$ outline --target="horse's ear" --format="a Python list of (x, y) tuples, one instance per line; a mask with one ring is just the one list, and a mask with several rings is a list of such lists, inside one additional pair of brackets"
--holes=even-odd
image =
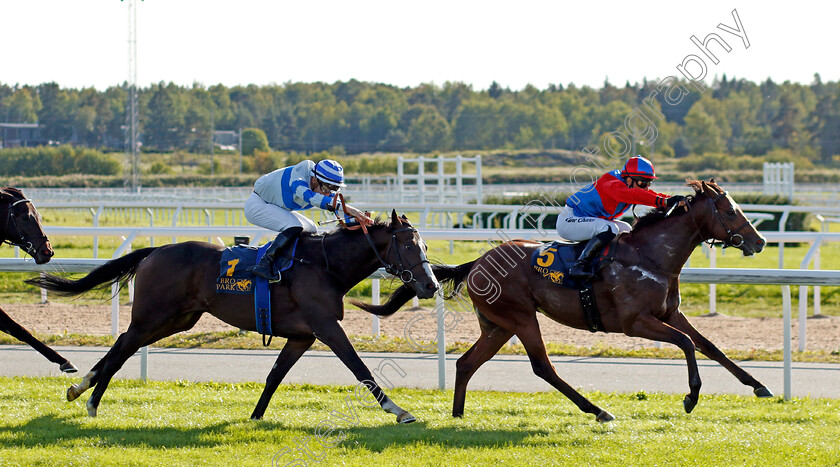
[(402, 225), (402, 223), (395, 210), (396, 209), (392, 209), (392, 223), (391, 221), (392, 226), (397, 226)]
[(716, 182), (714, 178), (710, 178), (709, 183), (712, 184), (716, 184)]

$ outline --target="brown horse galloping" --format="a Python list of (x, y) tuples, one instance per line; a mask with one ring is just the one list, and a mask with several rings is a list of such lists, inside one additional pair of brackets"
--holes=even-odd
[[(19, 189), (10, 187), (0, 188), (0, 219), (4, 219), (0, 225), (0, 243), (6, 243), (19, 247), (35, 259), (36, 264), (44, 264), (50, 261), (54, 254), (49, 241), (40, 223), (40, 217), (30, 200), (26, 198)], [(7, 333), (19, 340), (28, 344), (52, 362), (60, 365), (60, 371), (68, 373), (76, 372), (77, 368), (73, 364), (36, 338), (28, 331), (17, 323), (0, 308), (0, 331)]]
[[(288, 339), (268, 376), (264, 390), (250, 418), (261, 419), (275, 390), (290, 369), (317, 339), (326, 344), (369, 390), (384, 410), (396, 415), (399, 423), (407, 423), (416, 420), (411, 414), (397, 406), (381, 389), (356, 352), (340, 323), (344, 316), (343, 298), (351, 288), (383, 266), (402, 280), (413, 293), (425, 299), (433, 296), (438, 286), (425, 255), (425, 245), (417, 232), (406, 219), (392, 212), (391, 224), (375, 222), (366, 232), (341, 228), (324, 235), (303, 234), (296, 249), (297, 265), (284, 275), (284, 282), (271, 285), (271, 333)], [(49, 275), (28, 280), (32, 284), (66, 295), (79, 295), (94, 288), (135, 278), (135, 294), (130, 325), (110, 350), (77, 385), (71, 386), (67, 392), (68, 400), (73, 400), (93, 385), (94, 390), (86, 405), (89, 416), (96, 416), (100, 400), (112, 377), (137, 350), (170, 335), (192, 328), (204, 312), (209, 313), (237, 328), (257, 331), (253, 294), (222, 294), (216, 292), (216, 280), (224, 247), (203, 242), (184, 242), (160, 247), (144, 248), (108, 262), (76, 281)]]
[[(752, 387), (757, 397), (771, 397), (772, 393), (752, 376), (733, 362), (691, 325), (680, 310), (679, 273), (695, 247), (709, 238), (737, 248), (746, 256), (762, 251), (766, 243), (731, 197), (712, 180), (687, 182), (696, 192), (685, 207), (670, 215), (662, 210), (652, 211), (637, 222), (632, 231), (617, 238), (611, 246), (611, 259), (593, 284), (601, 321), (606, 331), (671, 343), (683, 350), (687, 361), (690, 393), (684, 398), (684, 409), (690, 413), (698, 402), (701, 382), (695, 357), (695, 348), (722, 365), (744, 384)], [(481, 330), (480, 339), (458, 360), (454, 395), (453, 416), (463, 416), (468, 381), (480, 366), (492, 357), (515, 333), (525, 347), (535, 373), (565, 395), (584, 412), (594, 414), (599, 422), (611, 421), (613, 416), (589, 401), (558, 376), (546, 353), (536, 315), (540, 311), (557, 322), (579, 329), (587, 329), (577, 291), (552, 284), (530, 266), (530, 256), (540, 243), (517, 240), (500, 245), (475, 261), (454, 267), (434, 266), (435, 274), (442, 283), (450, 282), (456, 287), (466, 279), (468, 291), (477, 313)], [(369, 312), (385, 313), (399, 307), (412, 297), (409, 289), (401, 286), (384, 306), (363, 305)], [(510, 269), (499, 271), (509, 260), (515, 262)]]

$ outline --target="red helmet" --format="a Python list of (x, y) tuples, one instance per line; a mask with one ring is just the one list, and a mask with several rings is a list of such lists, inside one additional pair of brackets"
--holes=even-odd
[(654, 168), (651, 162), (647, 159), (641, 156), (636, 156), (629, 159), (621, 172), (621, 177), (631, 177), (649, 179), (656, 179)]

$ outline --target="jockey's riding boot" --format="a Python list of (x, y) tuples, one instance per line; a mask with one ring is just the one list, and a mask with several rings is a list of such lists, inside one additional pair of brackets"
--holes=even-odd
[(596, 235), (590, 239), (582, 252), (567, 274), (569, 278), (582, 281), (589, 282), (595, 278), (595, 273), (591, 271), (587, 271), (587, 266), (616, 235), (609, 229)]
[(287, 229), (279, 233), (265, 252), (260, 261), (253, 270), (253, 273), (258, 276), (269, 280), (269, 282), (280, 282), (280, 272), (275, 269), (274, 264), (278, 252), (282, 250), (284, 246), (297, 236), (304, 228), (296, 226)]

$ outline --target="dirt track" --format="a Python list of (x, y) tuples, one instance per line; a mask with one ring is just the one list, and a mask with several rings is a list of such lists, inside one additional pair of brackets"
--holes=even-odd
[[(31, 331), (41, 333), (58, 333), (109, 334), (111, 327), (109, 303), (98, 306), (63, 304), (12, 304), (1, 306), (16, 321)], [(772, 350), (781, 349), (783, 345), (783, 324), (781, 318), (750, 319), (719, 315), (715, 317), (699, 317), (691, 318), (693, 325), (708, 338), (722, 349), (761, 349)], [(545, 340), (579, 346), (596, 346), (600, 344), (620, 348), (630, 349), (653, 346), (651, 341), (617, 334), (591, 333), (562, 326), (540, 315), (541, 328)], [(406, 329), (410, 328), (411, 337), (416, 340), (434, 340), (436, 326), (435, 321), (429, 310), (404, 310), (391, 317), (379, 320), (381, 331), (388, 336), (405, 337)], [(807, 350), (840, 350), (840, 318), (829, 317), (818, 319), (807, 319)], [(472, 342), (480, 335), (476, 317), (470, 313), (461, 313), (461, 319), (447, 333), (447, 342), (461, 341)], [(343, 324), (348, 334), (367, 335), (371, 334), (371, 315), (360, 311), (348, 311)], [(228, 330), (232, 328), (211, 316), (205, 314), (193, 329), (194, 332)], [(121, 307), (120, 330), (125, 331), (130, 319), (128, 305)], [(798, 347), (798, 323), (795, 319), (792, 325), (793, 349)]]

